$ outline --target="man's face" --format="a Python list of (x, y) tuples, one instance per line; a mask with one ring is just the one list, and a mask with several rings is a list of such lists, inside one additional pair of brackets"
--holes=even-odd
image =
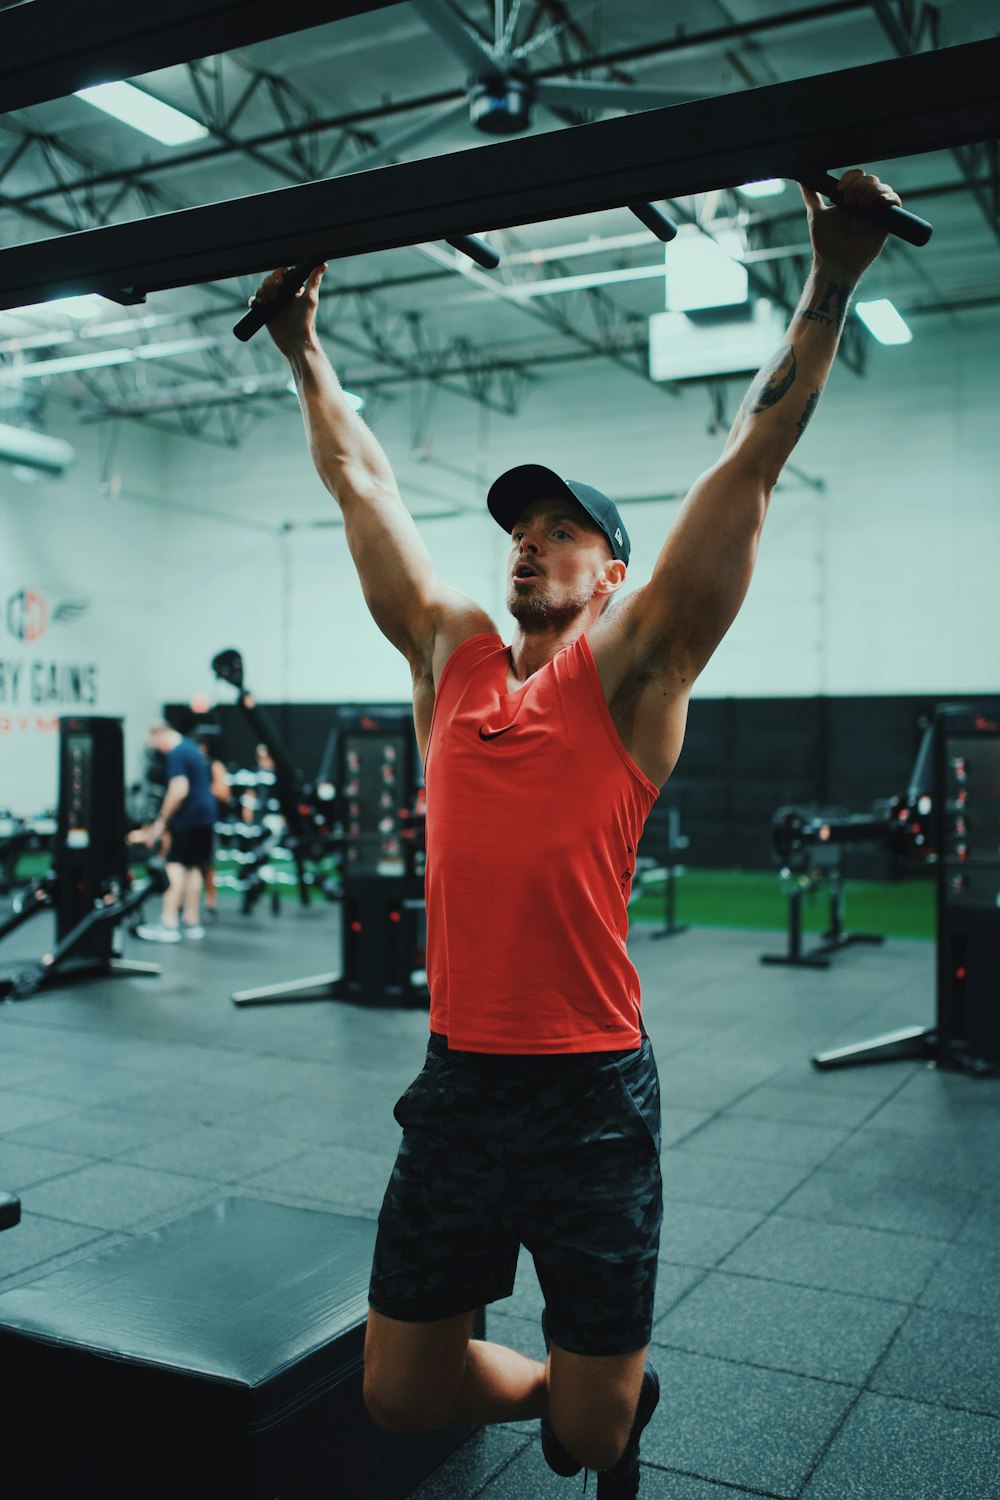
[(571, 623), (588, 605), (612, 555), (609, 540), (580, 505), (565, 499), (535, 501), (526, 506), (512, 529), (508, 569), (507, 607), (527, 632)]

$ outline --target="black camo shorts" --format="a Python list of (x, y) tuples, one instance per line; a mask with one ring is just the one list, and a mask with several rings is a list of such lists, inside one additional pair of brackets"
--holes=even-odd
[(662, 1208), (659, 1083), (649, 1039), (634, 1051), (590, 1054), (519, 1056), (449, 1052), (445, 1038), (431, 1035), (424, 1068), (394, 1106), (403, 1137), (380, 1213), (369, 1298), (373, 1309), (398, 1320), (420, 1322), (451, 1317), (511, 1295), (520, 1244), (530, 1251), (545, 1300), (550, 1340), (567, 1351), (590, 1355), (624, 1354), (645, 1347), (650, 1337)]

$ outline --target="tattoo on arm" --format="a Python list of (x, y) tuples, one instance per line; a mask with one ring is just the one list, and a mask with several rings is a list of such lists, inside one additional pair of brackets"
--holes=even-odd
[(743, 403), (743, 411), (748, 415), (762, 412), (777, 404), (788, 392), (796, 378), (796, 359), (792, 346), (785, 346), (778, 353), (770, 367), (765, 367), (755, 379)]
[(802, 319), (819, 323), (833, 329), (835, 333), (839, 334), (846, 319), (851, 290), (848, 286), (832, 281), (826, 288), (816, 305), (802, 310), (799, 315)]
[(809, 397), (805, 407), (796, 425), (797, 431), (796, 444), (801, 437), (817, 405), (821, 392), (821, 388), (817, 388)]

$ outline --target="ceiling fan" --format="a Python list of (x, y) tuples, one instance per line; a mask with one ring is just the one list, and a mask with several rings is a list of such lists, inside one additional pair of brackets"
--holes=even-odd
[[(689, 101), (697, 96), (685, 89), (647, 90), (613, 82), (543, 79), (531, 75), (526, 59), (562, 29), (558, 24), (520, 45), (516, 40), (522, 0), (494, 0), (494, 42), (487, 42), (450, 0), (409, 0), (424, 22), (469, 71), (468, 98), (442, 108), (351, 160), (349, 172), (363, 172), (397, 157), (401, 152), (451, 126), (467, 113), (474, 128), (493, 136), (518, 134), (531, 126), (533, 105), (538, 104), (564, 117), (567, 109), (598, 111), (654, 108)], [(246, 342), (301, 287), (319, 260), (314, 257), (289, 269), (277, 297), (265, 305), (254, 304), (233, 329), (238, 339)], [(666, 243), (677, 236), (678, 226), (652, 203), (628, 204), (630, 210), (656, 238)], [(474, 236), (467, 235), (448, 242), (488, 270), (500, 264), (497, 252)]]
[(440, 40), (465, 64), (470, 76), (467, 106), (473, 127), (491, 135), (517, 134), (532, 124), (532, 106), (536, 103), (558, 111), (575, 108), (591, 111), (645, 109), (689, 101), (697, 96), (683, 89), (644, 89), (612, 82), (545, 79), (532, 76), (527, 59), (563, 27), (555, 24), (538, 36), (519, 45), (516, 38), (522, 0), (505, 5), (505, 0), (494, 0), (494, 41), (489, 44), (449, 0), (411, 0), (411, 5)]

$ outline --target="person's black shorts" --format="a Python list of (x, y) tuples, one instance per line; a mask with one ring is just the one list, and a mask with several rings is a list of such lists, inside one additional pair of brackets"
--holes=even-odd
[(369, 1297), (373, 1309), (396, 1320), (420, 1322), (447, 1318), (511, 1295), (520, 1243), (531, 1253), (546, 1303), (551, 1341), (569, 1352), (591, 1355), (625, 1354), (645, 1347), (650, 1338), (662, 1209), (659, 1084), (650, 1042), (628, 1052), (518, 1057), (449, 1052), (444, 1038), (432, 1035), (424, 1068), (394, 1107), (404, 1135), (381, 1209)]
[(204, 870), (212, 865), (214, 850), (214, 829), (211, 825), (178, 829), (170, 828), (170, 845), (166, 863), (177, 863), (189, 869), (199, 869)]

